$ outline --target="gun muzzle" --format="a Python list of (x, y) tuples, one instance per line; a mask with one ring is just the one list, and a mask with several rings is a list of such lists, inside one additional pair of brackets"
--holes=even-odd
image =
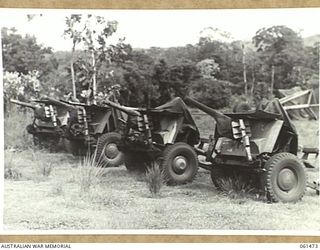
[(13, 99), (9, 99), (11, 100), (9, 101), (13, 103), (21, 106), (30, 108), (34, 110), (38, 107), (37, 106), (32, 104), (20, 101)]

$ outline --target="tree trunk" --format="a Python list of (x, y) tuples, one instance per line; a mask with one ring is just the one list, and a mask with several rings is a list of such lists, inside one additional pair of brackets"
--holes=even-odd
[(94, 51), (92, 51), (92, 60), (93, 72), (92, 87), (93, 100), (93, 104), (96, 104), (96, 94), (97, 90), (96, 75), (96, 64)]
[(320, 83), (320, 42), (318, 42), (318, 61), (319, 67), (318, 76), (318, 80)]
[(72, 48), (71, 59), (70, 65), (71, 71), (72, 83), (73, 97), (76, 99), (77, 98), (76, 93), (75, 75), (74, 74), (74, 57), (75, 47), (75, 43), (74, 43)]
[(274, 79), (275, 71), (274, 65), (272, 65), (272, 69), (271, 80), (270, 95), (270, 98), (274, 97), (273, 96), (274, 83)]
[(252, 84), (250, 94), (251, 92), (251, 96), (253, 96), (255, 84), (255, 62), (253, 62), (252, 73)]
[(245, 54), (244, 45), (242, 45), (243, 56), (242, 60), (243, 66), (243, 76), (244, 86), (244, 90), (246, 97), (248, 94), (247, 78), (246, 75), (246, 67)]

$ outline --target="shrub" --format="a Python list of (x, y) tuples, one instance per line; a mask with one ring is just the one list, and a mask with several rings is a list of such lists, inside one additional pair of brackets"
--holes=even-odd
[(149, 190), (153, 198), (159, 196), (161, 187), (162, 187), (164, 181), (163, 176), (162, 170), (161, 170), (159, 165), (155, 163), (154, 163), (147, 169), (146, 176), (146, 182)]
[(204, 104), (216, 109), (222, 108), (227, 106), (230, 100), (231, 94), (230, 87), (230, 83), (226, 81), (217, 80), (215, 79), (201, 78), (200, 80), (194, 81), (189, 89), (189, 95), (193, 98), (199, 101)]

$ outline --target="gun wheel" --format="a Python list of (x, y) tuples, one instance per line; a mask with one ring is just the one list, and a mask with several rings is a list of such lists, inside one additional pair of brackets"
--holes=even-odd
[(117, 146), (121, 139), (121, 135), (119, 133), (113, 132), (109, 132), (111, 133), (107, 133), (100, 136), (97, 142), (96, 151), (96, 159), (101, 162), (104, 166), (112, 167), (116, 167), (124, 163), (124, 156), (122, 152), (120, 152)]
[(164, 149), (161, 165), (161, 169), (163, 170), (165, 181), (169, 184), (182, 184), (193, 181), (197, 173), (199, 167), (198, 164), (198, 159), (196, 154), (193, 148), (189, 145), (182, 142), (181, 142), (168, 146)]
[(301, 199), (305, 193), (306, 185), (306, 178), (305, 169), (303, 164), (298, 157), (290, 153), (278, 153), (269, 159), (265, 165), (266, 173), (262, 175), (262, 183), (267, 193), (267, 196), (270, 201), (279, 202), (277, 201), (286, 202), (295, 202)]

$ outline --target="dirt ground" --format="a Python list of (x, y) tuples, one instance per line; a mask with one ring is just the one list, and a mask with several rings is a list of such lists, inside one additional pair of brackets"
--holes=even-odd
[[(259, 197), (255, 195), (239, 195), (235, 196), (219, 193), (212, 184), (209, 172), (200, 170), (195, 180), (191, 183), (179, 186), (163, 186), (158, 197), (151, 196), (146, 184), (144, 175), (129, 173), (124, 166), (106, 169), (103, 175), (98, 181), (93, 183), (89, 190), (81, 191), (81, 176), (79, 168), (80, 159), (67, 154), (53, 154), (45, 152), (32, 152), (27, 150), (21, 152), (5, 151), (5, 164), (9, 164), (18, 171), (16, 178), (10, 180), (6, 179), (4, 185), (4, 227), (8, 230), (62, 230), (93, 229), (97, 230), (120, 229), (197, 229), (220, 230), (279, 230), (320, 231), (320, 225), (319, 196), (312, 190), (308, 189), (302, 200), (296, 203), (287, 204), (279, 203), (267, 203), (264, 197)], [(299, 143), (314, 147), (318, 145), (318, 121), (313, 121), (296, 122), (301, 138)], [(308, 170), (309, 179), (319, 179), (319, 167), (318, 160), (311, 157), (310, 161), (317, 165), (316, 169)]]

